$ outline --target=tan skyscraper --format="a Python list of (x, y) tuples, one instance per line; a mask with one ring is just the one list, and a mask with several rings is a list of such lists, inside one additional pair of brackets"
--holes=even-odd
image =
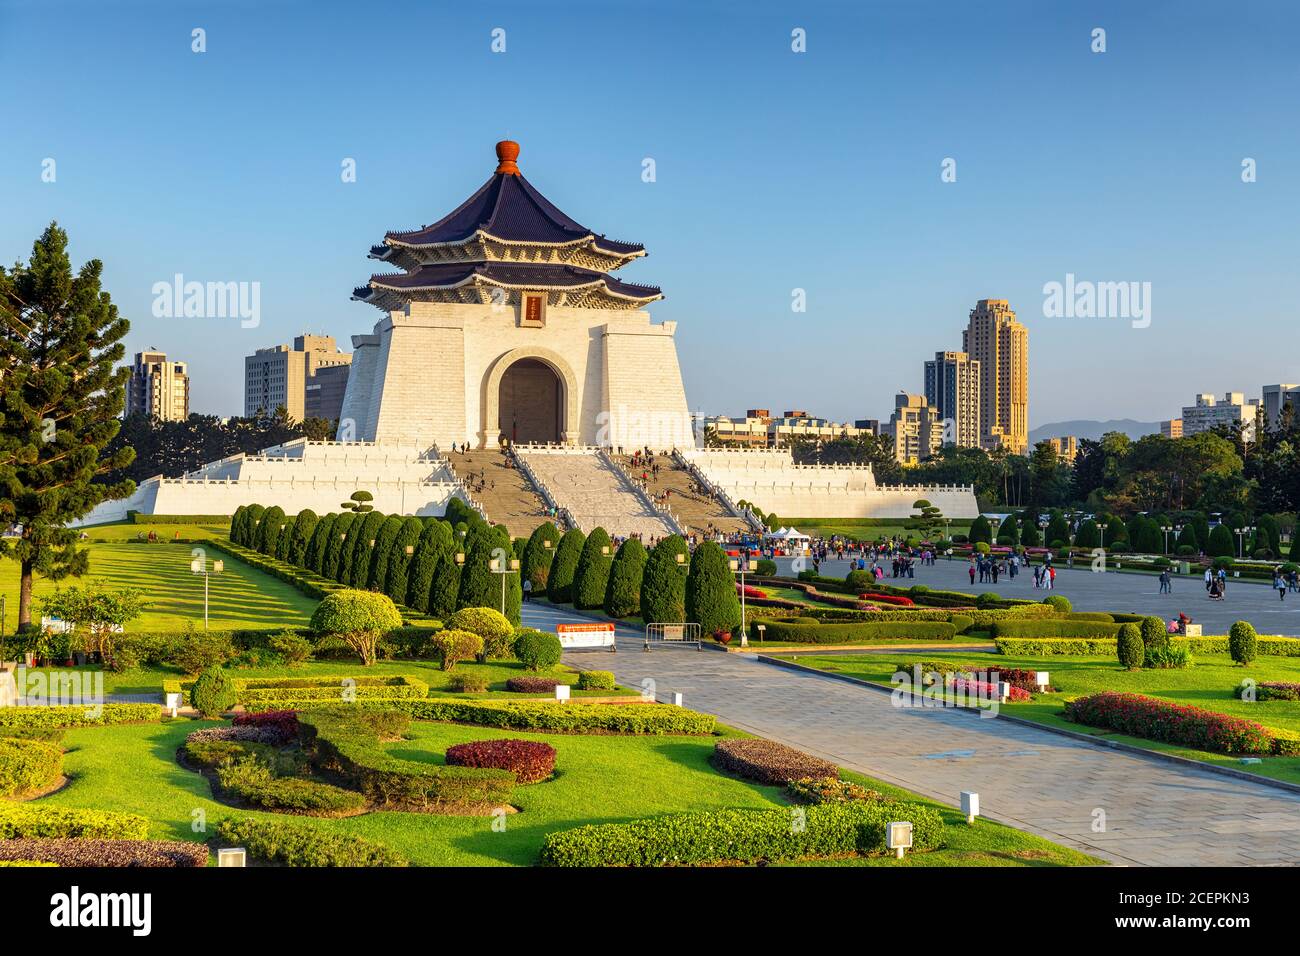
[(981, 439), (986, 448), (1002, 446), (1013, 454), (1026, 455), (1028, 447), (1028, 353), (1028, 329), (1019, 322), (1006, 300), (981, 299), (970, 313), (968, 327), (963, 333), (963, 351), (980, 363)]
[(165, 353), (157, 351), (148, 351), (135, 354), (130, 377), (127, 383), (124, 416), (145, 415), (162, 421), (184, 421), (189, 415), (189, 380), (186, 362), (169, 361)]
[(317, 417), (332, 421), (338, 419), (352, 359), (352, 354), (338, 351), (334, 338), (330, 336), (305, 334), (294, 338), (293, 344), (260, 349), (245, 358), (245, 417), (251, 417), (260, 412), (271, 414), (281, 406), (292, 420), (301, 421), (306, 417)]

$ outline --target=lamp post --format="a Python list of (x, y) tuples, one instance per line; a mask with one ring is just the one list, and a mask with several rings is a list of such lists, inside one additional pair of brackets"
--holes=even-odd
[(200, 574), (204, 577), (204, 630), (208, 631), (209, 607), (209, 574), (221, 574), (224, 570), (224, 560), (214, 560), (209, 567), (205, 556), (201, 552), (192, 558), (190, 565), (191, 573)]
[(514, 573), (518, 573), (520, 568), (520, 561), (516, 558), (507, 560), (502, 556), (491, 558), (489, 566), (492, 572), (501, 576), (501, 613), (505, 617), (506, 575)]
[(745, 575), (753, 570), (753, 562), (746, 557), (739, 560), (734, 559), (729, 562), (732, 573), (739, 573), (741, 588), (740, 600), (742, 613), (741, 632), (741, 647), (747, 646), (745, 586)]
[(1255, 526), (1244, 526), (1233, 530), (1238, 537), (1238, 558), (1244, 558), (1244, 535), (1254, 532)]
[(1167, 556), (1169, 549), (1168, 537), (1169, 533), (1175, 530), (1173, 526), (1161, 526), (1161, 530), (1164, 536), (1164, 552)]

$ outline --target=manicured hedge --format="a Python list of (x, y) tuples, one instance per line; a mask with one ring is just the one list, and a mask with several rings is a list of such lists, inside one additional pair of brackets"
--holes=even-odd
[(999, 620), (992, 625), (992, 635), (996, 639), (1037, 638), (1068, 638), (1081, 639), (1104, 638), (1115, 639), (1120, 625), (1113, 622), (1061, 619), (1035, 620)]
[[(459, 700), (434, 698), (422, 701), (400, 700), (386, 701), (360, 700), (354, 704), (327, 708), (332, 712), (360, 711), (364, 712), (399, 711), (414, 719), (463, 723), (502, 729), (559, 733), (596, 733), (698, 736), (712, 734), (717, 720), (713, 716), (670, 705), (638, 703), (620, 704), (593, 704), (534, 701)], [(308, 707), (315, 702), (303, 702)], [(262, 705), (250, 705), (253, 710)]]
[(205, 844), (183, 841), (81, 838), (74, 839), (52, 838), (48, 839), (16, 839), (0, 841), (0, 860), (42, 862), (64, 867), (150, 867), (154, 868), (205, 867), (210, 856)]
[[(265, 703), (285, 700), (302, 701), (341, 701), (345, 687), (344, 681), (352, 681), (351, 689), (357, 698), (393, 699), (397, 698), (422, 699), (428, 696), (429, 688), (425, 682), (409, 675), (394, 675), (381, 677), (367, 676), (354, 677), (284, 678), (233, 678), (239, 704)], [(163, 693), (189, 693), (194, 681), (189, 679), (164, 679)]]
[(292, 867), (402, 867), (410, 865), (406, 859), (386, 846), (349, 834), (326, 833), (310, 826), (249, 817), (240, 819), (224, 818), (217, 825), (217, 836), (226, 844), (244, 847), (252, 857)]
[(50, 787), (62, 775), (63, 751), (59, 747), (37, 740), (5, 737), (0, 739), (0, 797), (10, 797), (25, 794)]
[(350, 709), (299, 713), (299, 723), (305, 738), (327, 765), (339, 770), (370, 798), (385, 805), (436, 807), (506, 801), (516, 778), (512, 772), (498, 770), (441, 766), (394, 757), (381, 747), (375, 730), (365, 719), (365, 713)]
[(32, 804), (0, 805), (0, 840), (32, 838), (83, 838), (144, 840), (148, 836), (149, 822), (146, 817), (136, 814), (63, 807), (38, 803)]
[(366, 804), (366, 798), (360, 793), (302, 777), (277, 777), (262, 763), (247, 758), (217, 767), (215, 772), (221, 789), (253, 806), (274, 811), (322, 816), (346, 815), (361, 810)]
[(1203, 709), (1136, 694), (1104, 692), (1066, 702), (1065, 713), (1067, 719), (1090, 726), (1114, 730), (1130, 735), (1225, 754), (1269, 754), (1300, 755), (1300, 741), (1290, 735), (1276, 735), (1268, 728), (1256, 722)]
[(765, 624), (764, 640), (813, 644), (833, 644), (908, 641), (951, 641), (956, 632), (952, 624), (932, 621), (906, 622), (879, 622), (822, 624), (808, 618), (788, 620), (764, 618), (751, 622), (751, 640), (759, 640), (758, 624)]
[[(998, 639), (996, 643), (1000, 653), (1010, 656), (1042, 656), (1063, 655), (1115, 657), (1116, 653), (1116, 640), (1103, 638), (1075, 639), (1053, 638), (1030, 639)], [(1173, 636), (1170, 643), (1173, 649), (1184, 649), (1193, 654), (1229, 654), (1228, 636), (1206, 636), (1198, 638), (1188, 638)], [(1281, 636), (1260, 636), (1258, 640), (1258, 655), (1263, 656), (1300, 657), (1300, 639)]]
[(0, 708), (0, 727), (25, 729), (64, 728), (141, 723), (157, 723), (161, 720), (162, 709), (160, 704), (136, 704), (106, 703), (93, 708), (88, 705), (60, 706), (29, 706)]
[(886, 824), (899, 820), (913, 823), (913, 851), (933, 850), (943, 844), (944, 824), (936, 809), (913, 803), (870, 801), (806, 807), (802, 826), (793, 826), (790, 810), (727, 810), (669, 815), (627, 822), (584, 826), (547, 835), (540, 850), (542, 865), (571, 867), (697, 865), (729, 861), (752, 862), (885, 853)]
[(546, 677), (542, 676), (523, 676), (509, 678), (506, 682), (506, 690), (511, 692), (536, 694), (536, 693), (552, 693), (555, 687), (570, 682), (571, 678)]
[(762, 783), (782, 786), (792, 780), (838, 778), (839, 769), (834, 763), (808, 754), (778, 742), (761, 738), (728, 738), (716, 742), (712, 760), (718, 768)]
[(590, 690), (615, 690), (615, 676), (612, 672), (603, 670), (585, 670), (579, 673), (577, 685), (579, 689)]

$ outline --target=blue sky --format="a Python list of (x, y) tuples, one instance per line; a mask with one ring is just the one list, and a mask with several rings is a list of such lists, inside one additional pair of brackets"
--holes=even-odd
[[(659, 320), (674, 320), (690, 405), (710, 413), (801, 407), (833, 418), (887, 417), (896, 389), (922, 390), (922, 362), (936, 350), (959, 348), (968, 310), (982, 297), (1008, 298), (1030, 330), (1030, 426), (1067, 418), (1169, 418), (1198, 391), (1258, 393), (1263, 383), (1300, 381), (1297, 100), (1300, 89), (1300, 13), (1281, 3), (740, 3), (634, 2), (354, 3), (0, 2), (0, 83), (8, 94), (5, 146), (0, 152), (0, 261), (27, 257), (33, 237), (53, 218), (70, 230), (74, 259), (103, 258), (107, 287), (132, 324), (128, 351), (155, 346), (191, 363), (194, 411), (239, 414), (243, 355), (307, 330), (346, 336), (368, 330), (380, 313), (348, 297), (376, 268), (365, 253), (389, 229), (415, 228), (447, 213), (492, 174), (494, 141), (507, 136), (522, 142), (521, 169), (557, 206), (598, 232), (645, 244), (651, 255), (621, 271), (624, 279), (661, 285), (668, 298), (650, 308)], [(179, 272), (191, 280), (261, 282), (261, 327), (245, 329), (236, 320), (154, 318), (151, 287)], [(1151, 282), (1151, 327), (1138, 330), (1124, 319), (1044, 318), (1042, 285), (1070, 274), (1086, 280)], [(207, 30), (207, 53), (190, 52), (193, 28)], [(1106, 53), (1090, 52), (1092, 28), (1106, 29)], [(341, 183), (340, 163), (355, 158), (358, 182)], [(1256, 159), (1258, 181), (1241, 182), (1242, 158)], [(807, 53), (791, 52), (793, 28), (807, 30)], [(957, 182), (940, 182), (941, 161), (956, 159)], [(791, 312), (792, 289), (806, 289), (807, 312)], [(491, 52), (491, 30), (506, 30), (506, 53)], [(41, 182), (43, 159), (56, 159), (57, 181)], [(655, 159), (657, 182), (641, 181), (644, 158)]]

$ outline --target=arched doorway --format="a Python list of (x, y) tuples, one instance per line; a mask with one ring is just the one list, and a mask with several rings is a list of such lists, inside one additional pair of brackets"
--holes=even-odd
[(560, 443), (565, 427), (565, 401), (564, 386), (558, 374), (548, 363), (535, 358), (520, 358), (508, 366), (500, 380), (498, 400), (500, 435), (513, 443)]

